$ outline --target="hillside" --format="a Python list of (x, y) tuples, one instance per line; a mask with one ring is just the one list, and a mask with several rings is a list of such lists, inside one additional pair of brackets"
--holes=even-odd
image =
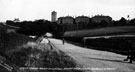
[(73, 31), (69, 31), (64, 33), (64, 37), (84, 37), (95, 36), (106, 35), (119, 34), (135, 34), (135, 26), (121, 26), (117, 27), (109, 27), (94, 29), (83, 30)]
[[(24, 35), (13, 33), (2, 33), (0, 36), (0, 72), (2, 71), (3, 72), (5, 71), (6, 72), (9, 70), (13, 69), (12, 68), (16, 71), (15, 72), (33, 72), (33, 70), (27, 68), (35, 67), (36, 68), (52, 68), (52, 70), (43, 70), (37, 69), (39, 70), (34, 70), (34, 72), (45, 72), (43, 71), (50, 72), (73, 72), (78, 71), (76, 72), (81, 72), (83, 71), (75, 70), (69, 70), (65, 71), (61, 70), (53, 70), (53, 68), (73, 68), (77, 66), (77, 65), (73, 58), (69, 57), (68, 55), (63, 52), (59, 50), (51, 44), (42, 44), (35, 42), (35, 40)], [(7, 68), (6, 70), (7, 64), (9, 68)], [(22, 69), (25, 68), (27, 69)], [(11, 71), (13, 72), (15, 71)]]

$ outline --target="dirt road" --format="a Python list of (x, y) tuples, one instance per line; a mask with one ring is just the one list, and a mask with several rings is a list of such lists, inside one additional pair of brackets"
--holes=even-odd
[(85, 72), (89, 72), (89, 70), (95, 72), (135, 72), (135, 62), (133, 62), (133, 64), (128, 63), (123, 61), (124, 58), (126, 58), (126, 56), (110, 52), (96, 50), (90, 49), (85, 48), (81, 47), (68, 43), (66, 43), (63, 45), (61, 40), (55, 39), (49, 39), (54, 45), (57, 48), (68, 54), (70, 56), (74, 58), (78, 64), (80, 64), (84, 67), (81, 69), (85, 69), (87, 71)]

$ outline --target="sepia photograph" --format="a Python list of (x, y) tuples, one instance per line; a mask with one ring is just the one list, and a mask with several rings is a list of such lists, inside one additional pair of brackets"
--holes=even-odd
[(0, 72), (135, 72), (135, 0), (0, 0)]

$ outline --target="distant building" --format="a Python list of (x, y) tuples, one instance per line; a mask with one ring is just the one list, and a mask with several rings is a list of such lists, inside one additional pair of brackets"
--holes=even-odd
[(16, 22), (20, 22), (19, 18), (16, 18), (12, 21)]
[(75, 18), (75, 23), (81, 23), (88, 24), (90, 22), (90, 18), (86, 16), (79, 16)]
[(52, 22), (56, 22), (57, 16), (57, 12), (53, 11), (51, 14), (51, 20)]
[(57, 23), (60, 24), (74, 24), (74, 18), (70, 16), (65, 16), (67, 17), (62, 17), (58, 18), (58, 19)]
[(112, 21), (112, 18), (109, 16), (97, 15), (93, 17), (92, 18), (92, 22), (98, 23), (102, 23), (100, 22), (103, 21), (103, 20), (109, 23)]

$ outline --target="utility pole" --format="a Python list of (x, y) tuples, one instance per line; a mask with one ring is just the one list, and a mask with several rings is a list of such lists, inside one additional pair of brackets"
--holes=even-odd
[(63, 32), (62, 40), (63, 46), (65, 42), (64, 35), (64, 25), (62, 19), (60, 19), (60, 24), (62, 24), (62, 34)]
[(130, 16), (128, 14), (127, 16), (128, 19), (127, 24), (129, 25)]
[(63, 27), (63, 38), (62, 36), (63, 46), (65, 42), (64, 37), (64, 23), (62, 29)]

